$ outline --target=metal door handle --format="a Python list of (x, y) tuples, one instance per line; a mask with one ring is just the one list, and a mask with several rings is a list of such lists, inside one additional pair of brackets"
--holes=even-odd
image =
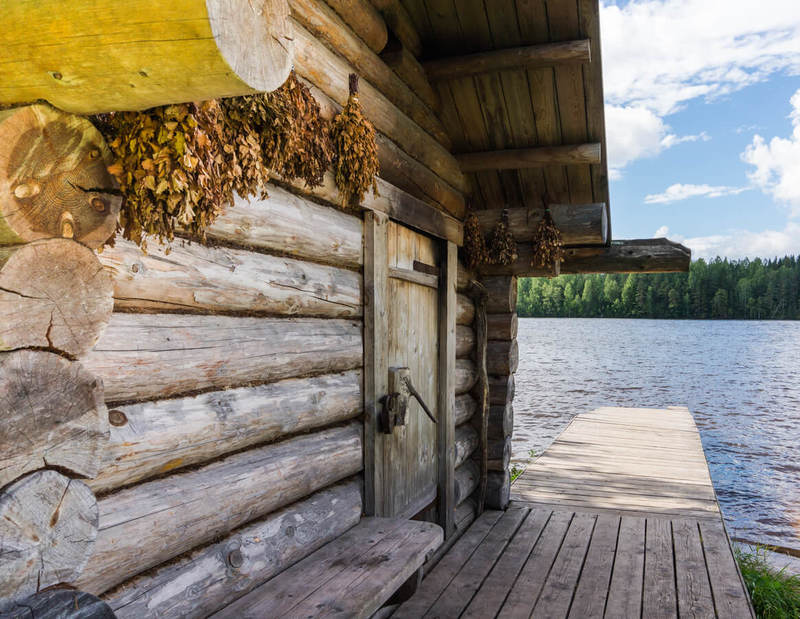
[(413, 385), (410, 374), (410, 369), (406, 367), (391, 367), (389, 371), (389, 385), (390, 393), (381, 399), (382, 409), (380, 416), (381, 428), (384, 433), (391, 434), (395, 427), (406, 423), (406, 416), (410, 397), (415, 397), (426, 414), (436, 424), (436, 419), (419, 392)]

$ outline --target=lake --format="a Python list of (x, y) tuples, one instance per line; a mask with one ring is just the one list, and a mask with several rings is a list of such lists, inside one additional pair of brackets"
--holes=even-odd
[(714, 485), (731, 535), (758, 542), (800, 549), (800, 322), (527, 318), (519, 320), (519, 368), (516, 374), (515, 418), (513, 443), (514, 463), (525, 463), (531, 448), (540, 454), (577, 414), (601, 406), (657, 407), (688, 406), (700, 430)]

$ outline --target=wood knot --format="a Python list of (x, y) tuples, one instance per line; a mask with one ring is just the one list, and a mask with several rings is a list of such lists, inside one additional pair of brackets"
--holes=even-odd
[(244, 557), (239, 549), (234, 549), (229, 553), (227, 557), (227, 561), (230, 566), (234, 568), (238, 568), (242, 566), (244, 562)]
[(108, 207), (107, 201), (102, 198), (98, 197), (93, 197), (90, 201), (91, 206), (98, 212), (101, 213), (105, 212)]
[(20, 199), (29, 198), (33, 197), (39, 194), (41, 190), (39, 183), (32, 181), (25, 183), (21, 183), (14, 188), (13, 192), (15, 196)]
[(121, 410), (116, 409), (109, 411), (108, 416), (110, 424), (117, 427), (123, 426), (128, 422), (126, 415)]
[(75, 235), (75, 225), (73, 215), (69, 212), (66, 211), (62, 213), (60, 220), (60, 228), (62, 237), (72, 239)]

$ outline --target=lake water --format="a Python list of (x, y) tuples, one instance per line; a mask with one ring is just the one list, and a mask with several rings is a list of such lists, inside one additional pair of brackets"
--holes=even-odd
[(526, 462), (530, 448), (541, 454), (576, 414), (606, 405), (644, 407), (686, 406), (695, 414), (714, 484), (731, 536), (800, 549), (800, 322), (635, 320), (613, 319), (546, 319), (520, 318), (519, 331), (520, 366), (516, 375), (515, 420), (513, 443), (514, 462)]

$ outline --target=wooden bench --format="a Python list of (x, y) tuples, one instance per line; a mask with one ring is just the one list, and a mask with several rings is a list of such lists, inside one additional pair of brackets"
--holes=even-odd
[(363, 518), (360, 523), (336, 539), (213, 615), (215, 619), (230, 619), (280, 617), (370, 617), (410, 578), (416, 573), (426, 560), (443, 542), (443, 533), (440, 527), (432, 523), (384, 518)]

